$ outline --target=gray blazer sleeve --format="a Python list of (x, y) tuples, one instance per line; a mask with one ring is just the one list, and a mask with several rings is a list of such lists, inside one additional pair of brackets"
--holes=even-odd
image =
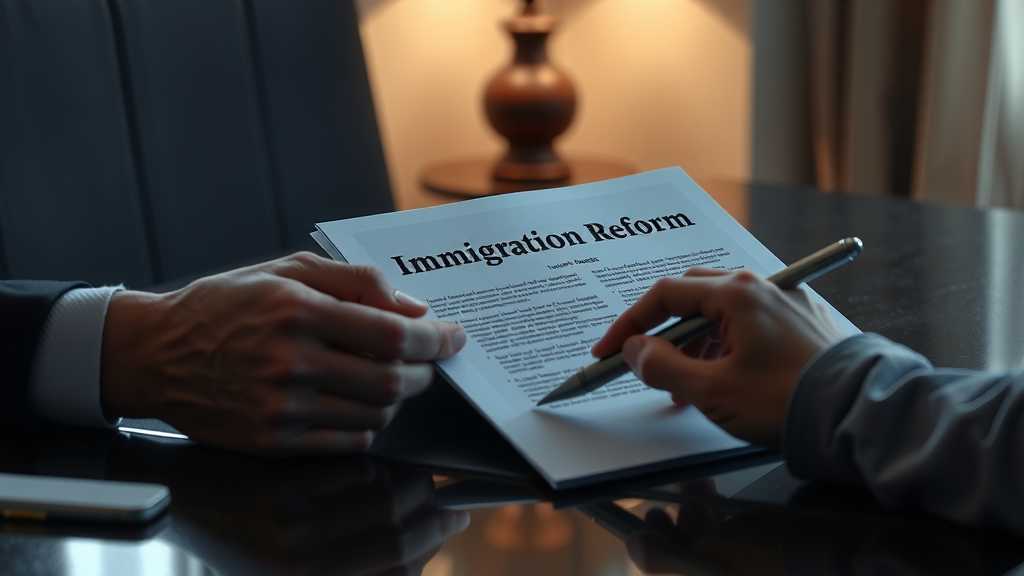
[(815, 359), (805, 371), (790, 402), (782, 446), (789, 469), (798, 477), (864, 484), (883, 504), (921, 509), (961, 522), (998, 525), (1024, 533), (1024, 373), (989, 373), (933, 368), (925, 358), (880, 336), (865, 334), (846, 339)]

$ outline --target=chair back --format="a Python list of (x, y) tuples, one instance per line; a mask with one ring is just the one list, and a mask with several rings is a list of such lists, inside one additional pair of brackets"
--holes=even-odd
[(80, 279), (96, 283), (124, 282), (140, 288), (312, 246), (307, 235), (314, 222), (391, 210), (392, 204), (353, 2), (343, 0), (0, 0), (0, 278)]

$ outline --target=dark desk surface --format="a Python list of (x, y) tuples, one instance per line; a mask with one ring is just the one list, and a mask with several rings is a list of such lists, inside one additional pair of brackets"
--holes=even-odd
[[(770, 465), (652, 488), (642, 483), (594, 495), (563, 508), (531, 501), (528, 491), (362, 459), (276, 461), (105, 433), (62, 433), (3, 458), (0, 469), (50, 474), (155, 481), (170, 485), (174, 499), (170, 512), (152, 526), (137, 530), (65, 525), (45, 527), (0, 522), (0, 572), (24, 574), (385, 574), (420, 573), (436, 575), (703, 573), (1001, 573), (1024, 562), (1024, 541), (998, 531), (959, 527), (918, 514), (881, 510), (864, 491), (799, 483), (782, 466)], [(1024, 304), (1018, 296), (1024, 281), (1024, 214), (920, 205), (904, 201), (820, 195), (812, 191), (772, 187), (711, 186), (718, 200), (781, 258), (788, 261), (841, 236), (859, 235), (868, 247), (859, 263), (819, 281), (815, 287), (864, 330), (878, 332), (912, 346), (942, 364), (971, 368), (1003, 369), (1020, 366), (1024, 353)], [(459, 517), (438, 509), (439, 503), (477, 502), (470, 527), (459, 533)]]

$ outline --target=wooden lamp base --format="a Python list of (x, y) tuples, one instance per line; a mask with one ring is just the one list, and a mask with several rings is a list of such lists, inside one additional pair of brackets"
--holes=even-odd
[(521, 13), (507, 20), (504, 25), (515, 45), (514, 58), (490, 79), (485, 88), (483, 100), (487, 118), (491, 126), (507, 141), (507, 154), (494, 166), (493, 177), (498, 180), (517, 182), (553, 182), (569, 178), (570, 166), (560, 158), (554, 147), (554, 140), (565, 132), (571, 124), (576, 110), (577, 98), (575, 88), (569, 76), (549, 61), (546, 48), (548, 39), (557, 26), (557, 21), (552, 15), (542, 14), (533, 2), (526, 2)]

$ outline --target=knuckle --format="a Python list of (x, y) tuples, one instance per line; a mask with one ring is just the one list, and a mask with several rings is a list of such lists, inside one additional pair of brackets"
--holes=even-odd
[(662, 277), (655, 281), (652, 287), (652, 291), (663, 292), (669, 290), (675, 286), (675, 282), (672, 278), (668, 277)]
[(760, 278), (755, 274), (747, 270), (739, 270), (733, 276), (733, 282), (743, 285), (752, 285), (760, 282)]
[(309, 251), (302, 251), (291, 254), (285, 258), (296, 265), (303, 267), (314, 267), (320, 264), (322, 258), (319, 256)]
[(386, 289), (388, 284), (382, 272), (375, 267), (362, 265), (351, 266), (353, 274), (362, 279), (370, 286), (381, 289)]
[(752, 279), (745, 276), (741, 278), (738, 273), (732, 281), (722, 288), (722, 292), (723, 296), (730, 305), (744, 309), (748, 309), (754, 306), (760, 301), (762, 294), (762, 287), (756, 283), (758, 277), (751, 275)]
[(298, 350), (293, 346), (286, 344), (280, 344), (274, 347), (270, 355), (268, 372), (271, 380), (277, 382), (289, 382), (303, 375), (306, 371), (306, 367), (302, 357)]
[(648, 384), (651, 377), (652, 366), (651, 368), (651, 355), (645, 351), (640, 353), (637, 357), (633, 366), (633, 370), (637, 377)]
[(291, 328), (307, 319), (309, 308), (307, 301), (293, 290), (286, 289), (279, 292), (274, 305), (275, 318), (277, 323), (285, 328)]
[(290, 254), (269, 262), (265, 270), (266, 271), (276, 275), (290, 276), (301, 271), (317, 266), (318, 262), (320, 258), (311, 252), (305, 251)]

